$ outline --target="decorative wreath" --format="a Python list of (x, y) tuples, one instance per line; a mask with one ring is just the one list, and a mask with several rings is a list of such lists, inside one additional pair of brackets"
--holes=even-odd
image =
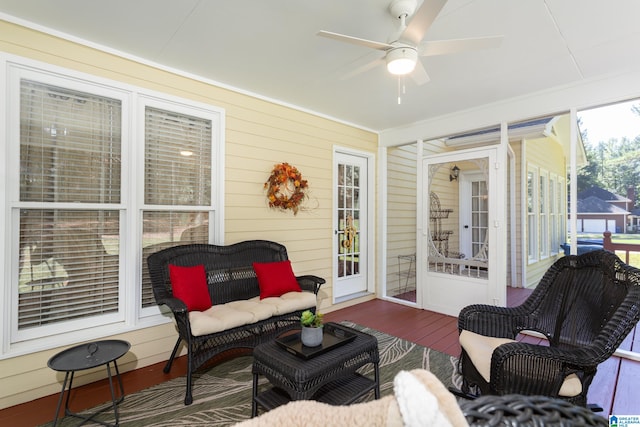
[(269, 203), (269, 207), (284, 210), (291, 209), (296, 216), (300, 207), (299, 207), (306, 196), (305, 191), (308, 187), (308, 182), (302, 178), (301, 174), (297, 168), (287, 163), (276, 164), (263, 188), (267, 190), (267, 198)]

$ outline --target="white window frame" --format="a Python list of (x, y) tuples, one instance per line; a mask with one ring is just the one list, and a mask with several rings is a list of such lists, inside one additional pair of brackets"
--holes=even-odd
[(557, 175), (553, 173), (549, 175), (549, 204), (550, 244), (550, 256), (556, 256), (559, 252), (561, 242), (560, 240), (559, 225), (558, 220), (560, 208), (558, 193), (558, 179)]
[[(527, 167), (525, 177), (525, 193), (526, 213), (527, 221), (526, 225), (527, 229), (527, 258), (529, 264), (539, 261), (539, 218), (538, 214), (539, 172), (537, 167), (529, 164)], [(532, 185), (529, 185), (529, 175), (532, 175), (531, 179)], [(532, 208), (532, 212), (529, 212), (528, 208), (529, 204)], [(531, 188), (531, 193), (528, 189)]]
[[(170, 99), (165, 95), (147, 93), (140, 94), (137, 98), (137, 121), (140, 125), (137, 132), (137, 140), (143, 142), (136, 146), (138, 162), (137, 174), (138, 192), (141, 196), (136, 198), (139, 202), (137, 207), (138, 239), (135, 247), (139, 249), (140, 262), (138, 264), (136, 279), (138, 284), (142, 282), (142, 228), (143, 212), (148, 211), (197, 211), (208, 212), (209, 220), (209, 243), (222, 244), (223, 240), (222, 221), (218, 219), (223, 206), (224, 157), (223, 148), (223, 115), (220, 109), (214, 109), (207, 105), (197, 105), (192, 102), (186, 103), (178, 99)], [(145, 204), (144, 189), (145, 127), (145, 110), (146, 106), (210, 120), (212, 124), (211, 171), (212, 188), (211, 203), (207, 210), (202, 207), (171, 205), (172, 206), (150, 205)], [(141, 303), (142, 299), (141, 286), (136, 286), (137, 293), (136, 297), (137, 305), (136, 309), (140, 311), (139, 319), (154, 318), (167, 309), (156, 305), (142, 308)]]
[[(113, 335), (170, 322), (157, 305), (141, 310), (141, 231), (143, 203), (142, 197), (144, 165), (144, 138), (138, 139), (139, 133), (144, 131), (144, 119), (141, 123), (137, 113), (140, 103), (153, 100), (175, 108), (210, 117), (212, 121), (212, 164), (210, 220), (210, 243), (222, 244), (224, 233), (224, 137), (225, 115), (224, 109), (123, 83), (8, 54), (0, 54), (0, 100), (0, 129), (6, 130), (0, 134), (0, 150), (5, 162), (5, 174), (0, 174), (0, 186), (7, 189), (0, 197), (0, 236), (5, 244), (0, 248), (0, 288), (3, 304), (0, 320), (0, 360), (7, 358)], [(34, 330), (17, 334), (17, 308), (18, 249), (19, 239), (15, 220), (20, 208), (43, 206), (19, 202), (20, 146), (20, 109), (14, 106), (20, 102), (20, 81), (21, 77), (122, 100), (122, 182), (120, 203), (98, 206), (105, 209), (120, 210), (120, 236), (119, 307), (117, 312), (100, 317), (75, 320), (47, 327), (46, 333)], [(76, 206), (85, 209), (92, 209), (87, 206)]]
[(539, 216), (539, 254), (540, 259), (545, 259), (549, 257), (550, 239), (550, 229), (549, 206), (550, 202), (549, 197), (549, 172), (543, 169), (540, 169), (538, 178), (539, 186), (538, 208)]
[(557, 214), (558, 214), (557, 219), (558, 224), (557, 228), (559, 243), (561, 244), (566, 241), (567, 233), (566, 229), (567, 225), (567, 193), (566, 178), (562, 176), (557, 176), (557, 192), (556, 196), (558, 205)]

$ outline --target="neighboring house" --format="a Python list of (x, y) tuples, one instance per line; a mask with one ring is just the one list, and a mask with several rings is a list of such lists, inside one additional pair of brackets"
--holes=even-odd
[(627, 197), (619, 195), (604, 189), (596, 186), (593, 186), (579, 193), (578, 194), (578, 200), (593, 196), (622, 209), (629, 212), (634, 206), (634, 192), (633, 187), (629, 187), (627, 191)]
[(584, 199), (578, 200), (577, 229), (577, 233), (602, 233), (605, 231), (609, 231), (613, 233), (626, 233), (627, 218), (630, 212), (594, 196), (590, 196)]
[(609, 231), (613, 233), (626, 233), (633, 204), (632, 198), (621, 196), (596, 186), (587, 189), (578, 194), (577, 216), (577, 232), (592, 233), (601, 233), (605, 231)]
[(628, 231), (630, 232), (637, 233), (640, 229), (640, 207), (636, 208), (634, 208), (629, 216), (629, 226)]

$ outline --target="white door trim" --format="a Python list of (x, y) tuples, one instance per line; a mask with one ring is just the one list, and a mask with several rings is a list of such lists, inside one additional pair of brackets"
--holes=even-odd
[[(333, 151), (332, 176), (333, 207), (332, 210), (332, 235), (334, 237), (338, 220), (337, 215), (337, 209), (338, 203), (336, 190), (338, 185), (336, 178), (337, 154), (359, 157), (366, 161), (367, 173), (367, 183), (366, 206), (367, 215), (366, 222), (366, 229), (361, 231), (361, 233), (366, 233), (366, 242), (367, 260), (365, 269), (367, 280), (366, 291), (362, 294), (357, 294), (336, 298), (334, 290), (332, 293), (332, 302), (335, 304), (357, 297), (370, 294), (375, 292), (375, 277), (376, 259), (374, 239), (375, 233), (375, 190), (376, 186), (375, 177), (375, 154), (345, 147), (334, 146)], [(337, 282), (338, 268), (335, 255), (338, 251), (337, 240), (332, 237), (332, 283), (334, 287)]]

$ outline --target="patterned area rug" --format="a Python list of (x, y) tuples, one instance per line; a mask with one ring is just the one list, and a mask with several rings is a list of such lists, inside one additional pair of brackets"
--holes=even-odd
[[(229, 426), (250, 417), (252, 389), (251, 356), (243, 356), (222, 363), (208, 370), (194, 375), (193, 384), (194, 403), (188, 406), (183, 405), (186, 377), (177, 378), (127, 396), (119, 407), (120, 425), (129, 427), (150, 426), (165, 427), (186, 426)], [(453, 385), (459, 388), (461, 384), (461, 378), (456, 372), (457, 359), (445, 354), (378, 331), (348, 322), (341, 323), (374, 335), (379, 341), (381, 396), (393, 393), (393, 379), (399, 371), (423, 368), (433, 372), (447, 387)], [(110, 407), (97, 417), (106, 422), (113, 422), (113, 413)], [(79, 419), (67, 417), (57, 424), (64, 426), (78, 425)], [(365, 366), (361, 373), (372, 376), (372, 367)], [(107, 404), (85, 411), (89, 414)], [(364, 399), (373, 399), (373, 392)], [(262, 387), (267, 387), (267, 382), (263, 379)]]

